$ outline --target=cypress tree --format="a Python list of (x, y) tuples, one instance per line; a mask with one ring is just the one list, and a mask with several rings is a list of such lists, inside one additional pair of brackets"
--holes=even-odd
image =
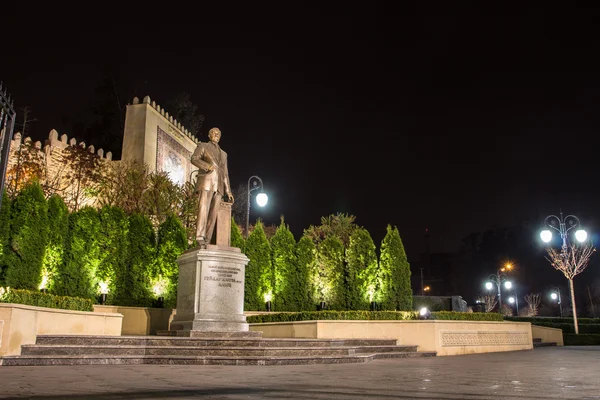
[(412, 309), (412, 291), (410, 281), (410, 267), (398, 229), (388, 225), (386, 235), (382, 241), (380, 259), (382, 306), (387, 309), (392, 309), (406, 311)]
[(238, 225), (235, 222), (234, 218), (232, 216), (231, 223), (231, 234), (230, 241), (231, 247), (241, 248), (240, 249), (243, 254), (245, 251), (245, 241), (240, 230)]
[(116, 271), (115, 276), (115, 293), (113, 301), (118, 305), (131, 306), (140, 306), (145, 307), (151, 305), (150, 282), (150, 268), (153, 258), (156, 253), (156, 240), (152, 224), (148, 217), (135, 213), (128, 217), (129, 223), (128, 237), (129, 247), (128, 256), (126, 262), (122, 265), (122, 269)]
[(295, 239), (282, 217), (281, 222), (274, 235), (271, 239), (272, 263), (274, 274), (273, 301), (274, 310), (279, 311), (300, 311), (301, 304), (297, 300), (294, 294), (299, 290), (299, 282), (297, 278), (297, 260), (295, 251), (296, 243)]
[(54, 193), (48, 200), (48, 241), (44, 255), (42, 271), (42, 280), (47, 279), (46, 286), (50, 291), (53, 291), (57, 273), (60, 267), (63, 263), (63, 259), (65, 250), (65, 244), (68, 236), (69, 216), (68, 208), (62, 198)]
[(272, 293), (272, 284), (273, 278), (270, 246), (265, 234), (262, 222), (259, 220), (246, 242), (246, 255), (249, 259), (245, 275), (245, 310), (264, 310), (265, 296)]
[(100, 247), (98, 242), (100, 222), (98, 211), (87, 205), (76, 212), (70, 214), (68, 220), (69, 226), (62, 266), (58, 270), (54, 285), (53, 292), (58, 295), (97, 299), (98, 290), (96, 275), (97, 269), (100, 263)]
[(314, 296), (315, 288), (313, 284), (312, 274), (315, 269), (316, 248), (312, 240), (307, 236), (303, 236), (298, 242), (296, 247), (297, 271), (296, 273), (297, 289), (293, 294), (293, 303), (298, 304), (298, 311), (314, 311), (316, 303)]
[(368, 309), (369, 302), (375, 300), (375, 295), (377, 276), (376, 277), (378, 264), (377, 259), (376, 248), (370, 235), (366, 229), (360, 227), (355, 229), (349, 239), (349, 244), (346, 254), (345, 284), (347, 289), (346, 306), (350, 310)]
[(96, 276), (98, 280), (108, 285), (109, 289), (108, 304), (114, 303), (114, 294), (116, 287), (116, 272), (123, 269), (128, 257), (128, 219), (124, 212), (121, 208), (109, 205), (102, 207), (99, 211), (100, 224), (99, 229), (98, 242), (100, 249), (100, 262)]
[(320, 243), (317, 250), (317, 260), (316, 264), (317, 270), (317, 290), (318, 296), (317, 301), (323, 301), (327, 302), (327, 307), (332, 310), (341, 310), (345, 309), (346, 303), (346, 289), (344, 279), (344, 246), (342, 240), (335, 236), (329, 236)]
[(187, 249), (187, 231), (177, 217), (172, 214), (168, 214), (164, 222), (158, 227), (157, 249), (152, 277), (154, 283), (153, 287), (154, 295), (165, 297), (165, 306), (173, 308), (177, 305), (177, 293), (178, 269), (177, 258)]
[(9, 251), (10, 233), (10, 228), (11, 200), (8, 196), (5, 189), (2, 194), (2, 203), (0, 209), (0, 287), (5, 286), (5, 275), (8, 264), (7, 256)]
[(37, 290), (41, 281), (41, 273), (43, 260), (47, 242), (48, 206), (41, 187), (38, 182), (34, 181), (23, 188), (13, 201), (11, 207), (10, 238), (10, 250), (7, 255), (7, 267), (5, 278), (6, 285), (16, 289), (24, 289)]

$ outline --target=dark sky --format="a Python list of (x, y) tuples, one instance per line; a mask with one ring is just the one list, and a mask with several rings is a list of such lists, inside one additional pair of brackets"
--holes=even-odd
[(97, 16), (91, 9), (73, 19), (67, 14), (49, 20), (42, 11), (28, 19), (26, 27), (17, 19), (3, 29), (12, 33), (12, 50), (1, 57), (0, 74), (18, 106), (31, 106), (36, 119), (31, 134), (42, 141), (53, 128), (72, 137), (69, 121), (91, 101), (105, 67), (111, 67), (125, 78), (131, 98), (149, 96), (162, 106), (178, 92), (187, 91), (206, 117), (201, 140), (207, 140), (206, 132), (215, 125), (222, 130), (222, 147), (229, 153), (232, 186), (259, 174), (271, 199), (266, 210), (253, 209), (251, 217), (262, 216), (267, 223), (277, 223), (282, 213), (296, 236), (326, 215), (339, 212), (354, 214), (379, 245), (388, 223), (398, 226), (411, 259), (423, 250), (422, 234), (427, 227), (432, 234), (433, 251), (453, 251), (468, 232), (526, 220), (541, 223), (548, 213), (576, 213), (591, 230), (599, 217), (597, 136), (600, 128), (598, 88), (600, 84), (598, 9), (578, 8), (569, 3), (555, 9), (511, 3), (512, 7), (443, 5), (427, 2), (406, 6), (368, 2), (352, 7), (329, 6), (322, 2), (318, 6), (292, 5), (266, 7), (229, 5), (220, 10), (200, 7), (202, 11), (157, 9), (145, 15), (112, 10), (110, 18)]

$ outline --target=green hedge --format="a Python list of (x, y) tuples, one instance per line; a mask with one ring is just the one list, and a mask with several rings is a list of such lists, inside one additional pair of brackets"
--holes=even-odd
[[(418, 320), (418, 311), (319, 311), (317, 312), (277, 313), (264, 314), (247, 317), (247, 323), (287, 322), (298, 321), (323, 320)], [(496, 313), (472, 313), (450, 312), (433, 312), (431, 315), (432, 319), (445, 320), (495, 321), (502, 321), (502, 316)]]
[(50, 308), (70, 310), (81, 311), (93, 311), (93, 300), (76, 297), (60, 296), (34, 291), (15, 289), (8, 289), (6, 292), (4, 288), (0, 288), (0, 302), (7, 303), (19, 304)]
[(587, 345), (600, 345), (600, 334), (578, 334), (580, 335), (572, 334), (563, 334), (564, 346)]
[[(534, 325), (548, 327), (553, 328), (562, 329), (563, 333), (567, 334), (574, 333), (574, 327), (573, 323), (554, 323), (542, 321), (531, 322)], [(587, 334), (600, 334), (600, 324), (583, 324), (579, 323), (578, 325), (580, 333)]]
[[(547, 323), (562, 323), (573, 324), (573, 318), (569, 317), (505, 317), (506, 320), (526, 322), (536, 323), (540, 322)], [(600, 318), (578, 318), (578, 324), (600, 324)]]

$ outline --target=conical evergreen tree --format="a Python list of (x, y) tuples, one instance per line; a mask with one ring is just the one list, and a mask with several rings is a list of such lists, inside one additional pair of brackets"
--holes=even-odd
[(26, 289), (37, 290), (41, 280), (42, 265), (48, 237), (48, 205), (39, 182), (35, 181), (33, 183), (27, 184), (15, 198), (11, 206), (10, 241), (5, 279), (6, 285), (16, 289)]
[(100, 223), (98, 211), (89, 205), (69, 215), (69, 226), (63, 262), (57, 273), (54, 285), (53, 292), (58, 295), (96, 299), (98, 292), (98, 282), (96, 278), (97, 269), (100, 263), (99, 229)]
[(265, 302), (269, 294), (272, 294), (273, 279), (273, 275), (271, 259), (271, 251), (270, 246), (265, 234), (262, 221), (259, 220), (246, 242), (245, 254), (249, 258), (249, 262), (246, 268), (245, 281), (245, 310), (263, 310)]
[(163, 296), (165, 301), (164, 306), (173, 308), (176, 307), (177, 301), (178, 266), (177, 259), (187, 248), (187, 232), (178, 218), (171, 214), (169, 214), (163, 223), (159, 226), (158, 233), (157, 252), (154, 265), (152, 277), (154, 294), (157, 296)]
[(272, 263), (274, 274), (273, 305), (274, 310), (279, 311), (300, 311), (301, 304), (295, 301), (296, 299), (294, 293), (299, 290), (297, 274), (297, 261), (295, 249), (296, 245), (295, 239), (282, 217), (281, 222), (274, 235), (271, 239)]
[(57, 273), (61, 265), (63, 265), (63, 259), (65, 251), (65, 244), (68, 236), (69, 216), (69, 212), (65, 203), (61, 197), (55, 194), (48, 199), (48, 241), (44, 255), (42, 271), (42, 280), (46, 280), (45, 285), (48, 290), (53, 291)]
[(375, 301), (376, 286), (378, 267), (376, 248), (369, 233), (366, 229), (360, 227), (355, 229), (349, 239), (349, 244), (346, 254), (345, 284), (347, 289), (346, 306), (351, 310), (368, 309), (370, 301)]
[(128, 253), (129, 247), (128, 234), (129, 222), (127, 217), (122, 209), (114, 206), (104, 206), (99, 211), (99, 217), (100, 221), (99, 232), (100, 262), (96, 276), (101, 283), (108, 285), (110, 295), (106, 297), (109, 304), (113, 304), (117, 281), (117, 271), (123, 270), (128, 259)]
[(314, 287), (312, 277), (315, 270), (316, 248), (312, 240), (307, 236), (303, 236), (298, 242), (296, 247), (297, 271), (296, 275), (297, 285), (297, 289), (293, 294), (293, 303), (299, 304), (298, 311), (311, 311), (315, 310), (316, 302), (314, 298), (314, 293), (317, 289)]
[(408, 311), (412, 309), (412, 290), (410, 280), (411, 276), (410, 267), (398, 229), (388, 224), (386, 235), (382, 241), (380, 259), (381, 285), (382, 305), (384, 309)]
[(245, 241), (240, 230), (238, 225), (235, 222), (234, 218), (232, 216), (231, 225), (231, 233), (230, 242), (232, 247), (240, 248), (241, 252), (244, 253), (245, 251)]
[(344, 246), (341, 240), (335, 236), (329, 236), (320, 243), (317, 249), (317, 254), (316, 265), (317, 271), (316, 275), (317, 301), (325, 301), (329, 310), (342, 310), (346, 308), (346, 288), (344, 284)]
[(10, 226), (11, 204), (11, 200), (8, 196), (5, 189), (2, 194), (2, 203), (0, 207), (0, 287), (5, 286), (5, 275), (8, 264), (8, 259), (10, 236)]

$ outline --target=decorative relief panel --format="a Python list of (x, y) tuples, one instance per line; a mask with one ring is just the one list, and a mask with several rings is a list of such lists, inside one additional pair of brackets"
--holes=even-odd
[(443, 347), (460, 346), (492, 346), (496, 345), (500, 346), (509, 345), (525, 345), (530, 344), (530, 335), (528, 332), (516, 331), (506, 331), (502, 332), (494, 331), (447, 331), (445, 332), (441, 332), (441, 341)]

